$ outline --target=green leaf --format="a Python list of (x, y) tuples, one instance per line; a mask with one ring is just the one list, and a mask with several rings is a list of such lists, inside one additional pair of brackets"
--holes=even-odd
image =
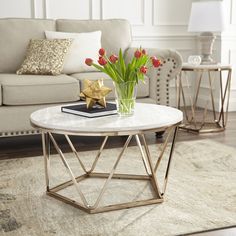
[(123, 56), (122, 50), (120, 48), (119, 53), (119, 58), (118, 62), (120, 67), (121, 73), (123, 78), (125, 79), (126, 67), (125, 62)]
[(106, 73), (106, 70), (102, 67), (98, 65), (93, 63), (92, 65), (97, 69), (105, 73)]

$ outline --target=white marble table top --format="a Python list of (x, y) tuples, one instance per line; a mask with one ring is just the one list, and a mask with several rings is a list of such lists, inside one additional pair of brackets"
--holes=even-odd
[(181, 111), (177, 109), (170, 107), (152, 104), (148, 104), (136, 103), (135, 111), (133, 116), (121, 117), (118, 115), (114, 115), (95, 118), (87, 118), (75, 115), (65, 113), (61, 112), (61, 106), (57, 106), (45, 108), (37, 111), (31, 114), (30, 120), (32, 124), (38, 128), (51, 130), (52, 132), (61, 133), (65, 132), (68, 133), (84, 135), (92, 135), (96, 136), (103, 135), (103, 133), (111, 133), (111, 135), (120, 135), (151, 130), (153, 129), (164, 128), (178, 123), (182, 121), (183, 115)]
[(232, 66), (229, 64), (223, 64), (217, 63), (219, 64), (215, 64), (203, 65), (205, 64), (196, 65), (188, 63), (183, 63), (182, 67), (183, 71), (185, 69), (200, 70), (207, 70), (211, 69), (209, 70), (225, 69), (232, 69)]

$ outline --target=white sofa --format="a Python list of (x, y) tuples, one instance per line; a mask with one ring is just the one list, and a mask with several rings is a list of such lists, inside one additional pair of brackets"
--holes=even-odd
[[(20, 66), (24, 59), (26, 48), (30, 39), (45, 38), (44, 31), (77, 32), (77, 33), (94, 31), (98, 30), (102, 30), (102, 46), (110, 53), (117, 53), (120, 48), (126, 52), (127, 59), (132, 56), (135, 49), (130, 47), (132, 40), (130, 22), (121, 19), (103, 20), (60, 20), (28, 19), (4, 18), (0, 20), (0, 122), (0, 137), (14, 136), (19, 135), (34, 134), (38, 132), (32, 128), (29, 121), (29, 117), (32, 112), (43, 107), (71, 102), (75, 102), (79, 100), (79, 95), (83, 85), (82, 81), (87, 78), (94, 79), (105, 78), (105, 85), (112, 87), (112, 80), (107, 76), (100, 72), (93, 72), (77, 73), (69, 75), (50, 76), (32, 75), (16, 75), (16, 71)], [(179, 73), (182, 63), (181, 57), (176, 51), (172, 50), (147, 49), (148, 53), (162, 59), (162, 65), (158, 69), (153, 68), (148, 72), (145, 84), (139, 82), (138, 95), (138, 101), (161, 104), (169, 104), (168, 88), (170, 79), (175, 77)], [(111, 93), (108, 98), (113, 98), (115, 94)]]

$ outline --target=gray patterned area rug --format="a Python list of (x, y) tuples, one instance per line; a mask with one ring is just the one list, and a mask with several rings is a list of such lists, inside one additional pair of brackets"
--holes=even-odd
[[(42, 157), (37, 157), (6, 160), (0, 161), (0, 235), (7, 236), (45, 236), (58, 235), (63, 236), (80, 235), (84, 236), (101, 235), (143, 235), (155, 236), (162, 235), (180, 235), (185, 233), (229, 226), (236, 225), (236, 149), (208, 140), (201, 141), (177, 142), (171, 167), (166, 196), (164, 203), (122, 210), (90, 215), (78, 209), (45, 195), (44, 161)], [(132, 180), (125, 182), (121, 180), (114, 180), (109, 186), (108, 192), (104, 195), (103, 203), (120, 202), (128, 200), (150, 197), (150, 187), (145, 181), (139, 182)], [(135, 147), (130, 147), (119, 166), (118, 172), (127, 171), (138, 174), (143, 174), (144, 170), (139, 152)], [(59, 181), (68, 180), (67, 174), (58, 156), (53, 155), (51, 159), (52, 177), (52, 185)], [(83, 191), (91, 202), (98, 194), (104, 180), (89, 179), (80, 184)], [(119, 149), (107, 149), (101, 159), (97, 171), (105, 171), (110, 168), (114, 158), (118, 153)], [(75, 172), (81, 173), (77, 160), (72, 154), (68, 154), (68, 161)], [(81, 153), (81, 158), (89, 165), (93, 159), (95, 151)], [(150, 149), (153, 156), (159, 151), (157, 145), (151, 145)], [(71, 197), (75, 193), (74, 188), (70, 187), (67, 192)], [(163, 162), (159, 171), (160, 179), (166, 162)]]

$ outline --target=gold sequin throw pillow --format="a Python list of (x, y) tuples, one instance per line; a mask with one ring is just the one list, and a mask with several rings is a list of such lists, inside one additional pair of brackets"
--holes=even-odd
[(56, 75), (60, 74), (63, 68), (64, 62), (65, 57), (72, 43), (73, 39), (54, 39), (50, 40), (46, 39), (31, 39), (27, 48), (26, 57), (20, 69), (15, 73), (20, 74), (25, 74), (48, 75)]

